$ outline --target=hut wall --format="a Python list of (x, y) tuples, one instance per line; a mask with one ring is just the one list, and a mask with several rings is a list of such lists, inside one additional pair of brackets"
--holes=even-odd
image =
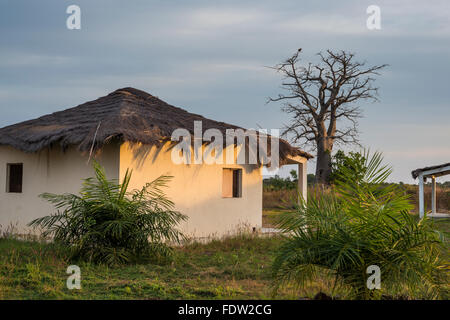
[[(262, 168), (253, 165), (201, 164), (174, 164), (171, 158), (171, 153), (167, 144), (161, 148), (125, 143), (121, 146), (120, 157), (120, 178), (124, 176), (127, 168), (133, 168), (133, 174), (130, 184), (131, 188), (140, 189), (144, 184), (153, 180), (161, 175), (169, 175), (173, 177), (165, 191), (171, 200), (175, 202), (177, 210), (189, 217), (188, 221), (182, 223), (181, 228), (186, 234), (197, 238), (214, 236), (218, 237), (234, 233), (242, 229), (260, 228), (262, 224)], [(236, 198), (230, 197), (223, 197), (223, 168), (231, 168), (242, 169), (242, 184), (241, 197)]]
[[(46, 149), (36, 153), (25, 153), (8, 146), (0, 146), (0, 232), (13, 225), (18, 233), (28, 233), (32, 230), (26, 227), (27, 223), (36, 218), (51, 214), (55, 211), (50, 204), (38, 197), (42, 193), (46, 192), (59, 194), (64, 193), (78, 193), (82, 183), (82, 179), (93, 176), (93, 170), (91, 164), (87, 164), (88, 155), (83, 155), (74, 147), (70, 147), (64, 153), (60, 148)], [(104, 167), (109, 178), (118, 180), (119, 174), (119, 145), (107, 145), (97, 157), (99, 161)], [(7, 193), (7, 163), (23, 163), (23, 170), (22, 193)]]

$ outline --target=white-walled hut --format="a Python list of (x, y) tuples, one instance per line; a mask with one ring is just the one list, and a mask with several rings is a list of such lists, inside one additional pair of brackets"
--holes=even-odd
[(428, 216), (437, 218), (442, 217), (449, 217), (449, 215), (440, 213), (437, 212), (436, 184), (436, 178), (442, 176), (450, 174), (450, 163), (443, 163), (445, 164), (431, 166), (417, 169), (411, 172), (414, 179), (418, 178), (419, 182), (419, 212), (420, 218), (424, 217), (426, 213), (425, 208), (424, 183), (426, 183), (427, 178), (431, 178), (431, 214)]
[[(197, 237), (228, 234), (243, 226), (258, 229), (262, 226), (262, 164), (231, 164), (223, 163), (205, 164), (177, 164), (173, 162), (171, 156), (175, 142), (170, 140), (175, 129), (183, 128), (194, 136), (194, 121), (201, 121), (203, 133), (208, 129), (217, 129), (225, 134), (226, 129), (239, 129), (239, 127), (205, 118), (170, 105), (150, 94), (133, 88), (123, 88), (97, 99), (66, 110), (47, 115), (0, 129), (0, 184), (4, 184), (0, 191), (0, 225), (4, 228), (10, 224), (17, 225), (19, 230), (26, 229), (26, 224), (32, 220), (52, 213), (54, 209), (38, 196), (44, 192), (57, 193), (78, 193), (83, 179), (93, 176), (93, 169), (88, 160), (93, 157), (105, 168), (108, 178), (122, 180), (127, 169), (133, 169), (130, 189), (138, 189), (161, 175), (174, 176), (165, 192), (175, 203), (176, 209), (189, 217), (180, 227), (186, 234)], [(312, 156), (281, 139), (277, 139), (279, 143), (279, 164), (299, 164), (299, 191), (306, 199), (306, 163)], [(234, 154), (240, 151), (236, 143), (225, 148), (232, 148)]]

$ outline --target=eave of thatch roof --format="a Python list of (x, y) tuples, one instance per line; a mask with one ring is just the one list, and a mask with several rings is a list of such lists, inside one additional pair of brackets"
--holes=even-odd
[(442, 169), (450, 167), (450, 163), (443, 163), (445, 164), (431, 166), (417, 169), (411, 172), (413, 178), (415, 179), (422, 173), (427, 172), (431, 172), (428, 175), (440, 176), (448, 174), (450, 174), (450, 170), (442, 170)]
[[(6, 127), (0, 129), (0, 145), (8, 145), (25, 152), (36, 152), (42, 149), (58, 145), (64, 149), (71, 145), (77, 145), (80, 151), (87, 151), (93, 146), (96, 151), (111, 140), (116, 139), (122, 142), (140, 143), (151, 145), (159, 145), (164, 141), (170, 140), (173, 131), (178, 128), (184, 128), (194, 135), (194, 121), (202, 121), (203, 131), (212, 128), (219, 129), (225, 134), (225, 129), (238, 129), (238, 126), (233, 125), (208, 119), (171, 105), (143, 91), (132, 88), (123, 88), (115, 91), (105, 96), (72, 108)], [(289, 156), (301, 156), (309, 159), (313, 156), (293, 146), (284, 140), (280, 138), (280, 160), (281, 164)]]

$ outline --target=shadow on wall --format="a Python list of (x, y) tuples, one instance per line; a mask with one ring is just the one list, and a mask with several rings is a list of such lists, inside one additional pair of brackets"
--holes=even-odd
[[(200, 164), (174, 164), (171, 158), (172, 148), (170, 143), (160, 146), (152, 146), (128, 143), (121, 146), (121, 161), (120, 175), (124, 174), (125, 169), (129, 168), (134, 170), (130, 183), (131, 188), (139, 188), (161, 175), (168, 175), (173, 177), (165, 191), (168, 197), (175, 202), (176, 209), (190, 218), (182, 224), (182, 231), (189, 233), (194, 233), (198, 236), (207, 236), (215, 232), (222, 234), (232, 232), (242, 223), (247, 223), (256, 228), (260, 228), (262, 223), (262, 177), (260, 167), (256, 165), (252, 165)], [(242, 196), (224, 197), (224, 175), (223, 170), (228, 168), (242, 168), (242, 178), (240, 178)]]
[[(177, 144), (172, 142), (167, 142), (162, 145), (145, 145), (138, 143), (128, 144), (128, 150), (133, 153), (134, 168), (141, 169), (145, 163), (149, 160), (154, 164), (161, 153), (172, 153), (172, 151)], [(201, 164), (194, 164), (194, 149), (192, 146), (190, 154), (185, 154), (187, 161), (189, 156), (191, 157), (191, 164), (178, 164), (181, 165), (185, 165), (188, 167), (199, 168), (203, 165), (210, 165), (205, 163)], [(245, 171), (245, 173), (251, 174), (255, 170), (259, 169), (261, 165), (250, 164), (246, 164), (241, 166)], [(216, 160), (222, 157), (223, 161), (223, 165), (227, 165), (225, 159), (226, 155), (221, 152), (215, 156), (214, 154)], [(202, 151), (206, 154), (210, 154), (210, 153), (206, 146), (202, 145)], [(239, 156), (235, 150), (235, 162)], [(248, 156), (246, 156), (246, 162), (248, 162)], [(244, 152), (242, 149), (237, 152)], [(199, 152), (198, 149), (196, 149), (196, 152)], [(173, 165), (179, 165), (174, 163)], [(222, 166), (221, 164), (218, 165)]]

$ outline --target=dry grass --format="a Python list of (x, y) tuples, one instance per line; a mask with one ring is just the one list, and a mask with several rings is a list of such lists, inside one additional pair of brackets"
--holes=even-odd
[[(297, 196), (297, 190), (288, 190), (270, 191), (264, 190), (263, 195), (263, 209), (287, 209), (292, 207), (292, 203), (295, 203)], [(443, 213), (450, 212), (450, 187), (445, 188), (437, 186), (437, 211)], [(418, 201), (419, 195), (418, 190), (418, 186), (404, 184), (400, 186), (406, 194), (410, 195), (411, 201), (415, 206), (415, 212), (418, 212)], [(427, 185), (425, 188), (425, 200), (426, 210), (431, 210), (431, 186)], [(316, 191), (317, 190), (313, 187), (308, 187), (308, 194)]]

